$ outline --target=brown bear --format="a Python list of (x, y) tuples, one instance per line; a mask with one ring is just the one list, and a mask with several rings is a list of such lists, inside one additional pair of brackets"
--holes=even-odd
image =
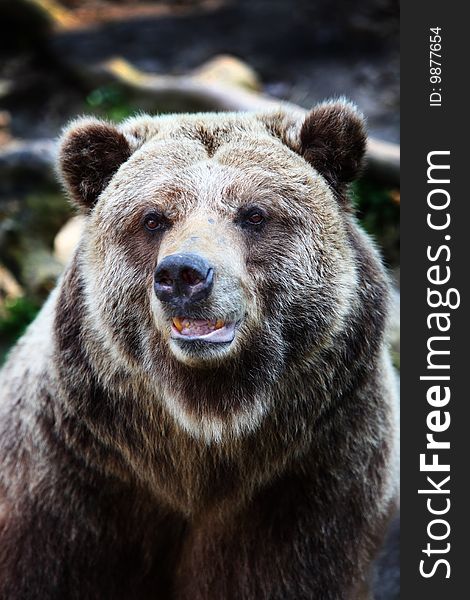
[(396, 391), (385, 336), (389, 285), (375, 247), (358, 225), (346, 192), (361, 166), (366, 142), (362, 116), (343, 100), (321, 103), (308, 113), (285, 110), (260, 114), (200, 114), (133, 118), (118, 126), (91, 118), (78, 119), (64, 132), (59, 151), (58, 170), (72, 199), (86, 216), (86, 227), (74, 257), (36, 320), (12, 351), (0, 377), (0, 598), (7, 600), (142, 600), (146, 599), (205, 600), (345, 600), (367, 598), (370, 567), (397, 497)]

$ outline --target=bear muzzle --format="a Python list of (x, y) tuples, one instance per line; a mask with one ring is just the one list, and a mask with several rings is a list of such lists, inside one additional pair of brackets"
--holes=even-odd
[(233, 321), (228, 322), (222, 319), (209, 319), (193, 318), (189, 316), (200, 308), (203, 303), (208, 299), (213, 289), (214, 281), (214, 269), (207, 260), (199, 254), (190, 253), (174, 254), (167, 256), (158, 263), (154, 276), (154, 288), (157, 298), (175, 315), (171, 320), (171, 337), (176, 340), (193, 341), (203, 341), (213, 343), (229, 343), (233, 341), (237, 323)]

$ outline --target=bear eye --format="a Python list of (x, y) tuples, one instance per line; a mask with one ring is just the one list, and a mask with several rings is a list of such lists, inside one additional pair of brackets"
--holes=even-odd
[(144, 225), (147, 230), (152, 232), (156, 231), (161, 230), (167, 227), (167, 222), (165, 218), (161, 215), (154, 213), (150, 213), (144, 217)]
[(250, 223), (250, 224), (257, 225), (261, 224), (264, 220), (264, 216), (259, 212), (255, 212), (245, 219)]
[(241, 225), (254, 227), (258, 227), (264, 224), (266, 220), (266, 214), (264, 210), (258, 207), (254, 207), (242, 213), (240, 220)]

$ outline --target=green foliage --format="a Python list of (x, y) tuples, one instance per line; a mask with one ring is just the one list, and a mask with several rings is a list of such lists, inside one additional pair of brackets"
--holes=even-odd
[(86, 101), (87, 105), (95, 112), (113, 121), (118, 122), (136, 113), (137, 109), (131, 105), (125, 92), (118, 84), (105, 85), (95, 89), (87, 96)]
[(11, 198), (0, 207), (0, 254), (2, 263), (14, 276), (25, 290), (28, 295), (36, 285), (40, 274), (38, 270), (38, 259), (48, 253), (52, 253), (54, 239), (57, 232), (70, 217), (73, 213), (73, 209), (62, 193), (45, 189), (44, 190), (31, 192)]
[(0, 311), (0, 365), (4, 360), (7, 352), (9, 348), (22, 334), (31, 321), (35, 318), (40, 308), (38, 303), (24, 297), (20, 297), (13, 300), (6, 300)]
[(398, 266), (400, 261), (399, 227), (400, 213), (400, 205), (393, 199), (398, 192), (381, 186), (365, 179), (361, 179), (352, 185), (352, 197), (361, 223), (365, 230), (375, 238), (381, 247), (387, 263), (393, 267)]
[(392, 363), (398, 372), (400, 371), (400, 353), (397, 351), (392, 349), (391, 352)]
[(57, 232), (73, 214), (73, 209), (63, 194), (54, 192), (43, 191), (45, 192), (29, 194), (26, 198), (25, 203), (26, 210), (25, 215), (29, 223), (25, 224), (33, 237), (39, 238), (51, 247), (54, 239)]

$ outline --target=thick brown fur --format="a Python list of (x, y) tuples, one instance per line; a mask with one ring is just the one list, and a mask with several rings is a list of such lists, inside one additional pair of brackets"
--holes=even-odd
[[(368, 597), (369, 570), (396, 502), (396, 393), (385, 341), (389, 284), (374, 246), (358, 226), (346, 199), (345, 184), (354, 178), (363, 158), (365, 139), (362, 118), (352, 106), (342, 101), (318, 106), (311, 113), (209, 114), (133, 118), (119, 127), (89, 119), (75, 121), (63, 134), (58, 171), (73, 200), (89, 216), (79, 249), (41, 313), (11, 353), (0, 377), (0, 599), (11, 600), (278, 599), (357, 600)], [(156, 298), (153, 287), (154, 267), (167, 255), (191, 251), (204, 256), (214, 267), (216, 279), (211, 296), (190, 310), (192, 318), (237, 320), (236, 339), (229, 345), (180, 344), (171, 337), (171, 317), (178, 316)], [(266, 214), (262, 227), (248, 228), (243, 216), (254, 205)], [(161, 219), (162, 228), (153, 234), (142, 225), (148, 212)]]

